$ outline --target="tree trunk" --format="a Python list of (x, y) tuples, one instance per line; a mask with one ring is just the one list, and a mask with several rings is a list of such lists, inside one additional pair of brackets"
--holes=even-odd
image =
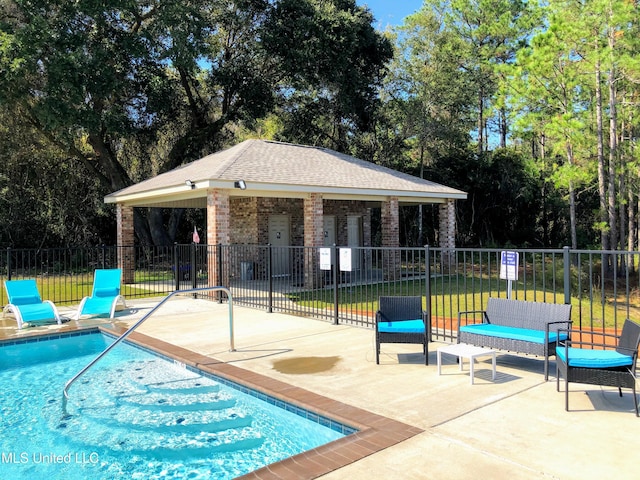
[[(595, 67), (595, 89), (596, 105), (597, 147), (598, 175), (598, 186), (600, 213), (601, 231), (601, 246), (603, 250), (609, 250), (609, 236), (607, 226), (607, 192), (605, 178), (605, 173), (606, 169), (604, 153), (603, 117), (602, 104), (601, 75), (600, 63), (597, 59)], [(596, 41), (596, 52), (598, 46)]]
[(484, 127), (483, 104), (484, 106), (483, 90), (484, 89), (480, 88), (478, 97), (478, 116), (477, 121), (478, 139), (477, 152), (479, 156), (483, 153), (484, 143)]
[(507, 130), (508, 132), (507, 117), (505, 109), (504, 107), (499, 110), (500, 126), (500, 148), (506, 148)]
[[(576, 200), (575, 191), (573, 185), (573, 181), (570, 181), (569, 184), (570, 216), (570, 220), (571, 242), (572, 249), (577, 249), (577, 233), (576, 222), (577, 224), (576, 215)], [(574, 161), (573, 149), (570, 141), (567, 141), (566, 149), (567, 153), (567, 160), (569, 165), (573, 165)]]
[[(627, 168), (627, 204), (628, 210), (627, 214), (628, 224), (628, 228), (627, 251), (634, 251), (638, 246), (638, 223), (636, 219), (638, 197), (631, 185), (634, 185), (634, 178), (637, 179), (637, 175), (634, 175), (635, 171)], [(627, 138), (631, 139), (633, 134), (633, 123), (630, 119), (623, 131), (629, 130)], [(629, 151), (628, 153), (631, 158), (635, 157), (635, 150), (632, 142), (629, 142)], [(631, 256), (629, 266), (632, 272), (635, 271), (635, 256)]]
[[(423, 207), (422, 202), (419, 206), (418, 223), (418, 245), (421, 246), (424, 244), (423, 235)], [(420, 146), (420, 178), (424, 178), (424, 146), (422, 143)]]
[(616, 192), (617, 176), (616, 167), (617, 163), (616, 159), (617, 155), (617, 124), (616, 101), (615, 76), (615, 69), (612, 64), (609, 72), (608, 81), (610, 99), (609, 100), (609, 113), (610, 117), (609, 128), (609, 181), (608, 204), (608, 211), (610, 231), (610, 243), (611, 249), (617, 249), (619, 240), (619, 229), (616, 208)]

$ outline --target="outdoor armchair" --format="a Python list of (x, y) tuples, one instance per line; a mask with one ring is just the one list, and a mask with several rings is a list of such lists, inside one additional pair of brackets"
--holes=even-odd
[(114, 318), (117, 305), (120, 302), (126, 309), (126, 303), (124, 297), (120, 294), (121, 288), (121, 269), (99, 269), (95, 271), (93, 287), (91, 296), (85, 297), (81, 300), (76, 316), (77, 320), (83, 315), (104, 315), (108, 314), (110, 318)]
[[(622, 397), (622, 388), (632, 388), (636, 416), (640, 416), (635, 386), (635, 374), (638, 349), (640, 342), (640, 325), (628, 319), (624, 323), (620, 336), (599, 332), (575, 330), (569, 330), (570, 338), (560, 344), (556, 350), (557, 363), (557, 392), (560, 388), (560, 375), (565, 379), (565, 410), (569, 410), (569, 394), (568, 389), (569, 383), (577, 383), (606, 386), (617, 387)], [(602, 342), (585, 341), (584, 338), (602, 338)]]
[(26, 279), (24, 280), (8, 280), (4, 283), (8, 298), (8, 303), (4, 308), (3, 313), (12, 312), (17, 322), (19, 330), (23, 328), (24, 323), (29, 323), (54, 320), (61, 325), (61, 320), (56, 307), (53, 302), (46, 300), (42, 301), (35, 279)]
[(425, 365), (428, 365), (428, 343), (430, 339), (430, 326), (427, 320), (426, 312), (422, 310), (422, 298), (418, 296), (381, 296), (379, 300), (379, 307), (376, 313), (376, 363), (379, 364), (380, 346), (383, 343), (423, 344), (423, 353), (425, 357)]

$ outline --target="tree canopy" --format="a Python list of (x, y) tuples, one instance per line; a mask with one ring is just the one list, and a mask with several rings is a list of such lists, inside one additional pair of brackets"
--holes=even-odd
[[(0, 167), (0, 241), (12, 245), (113, 242), (106, 224), (114, 219), (110, 207), (101, 204), (102, 196), (250, 137), (261, 136), (284, 141), (324, 146), (468, 191), (470, 198), (457, 204), (458, 245), (570, 246), (638, 249), (639, 176), (637, 147), (640, 58), (637, 2), (593, 0), (575, 3), (553, 0), (539, 4), (517, 0), (425, 0), (421, 9), (396, 28), (376, 32), (372, 13), (352, 0), (215, 0), (168, 2), (161, 0), (66, 1), (58, 0), (0, 0), (0, 152), (5, 160)], [(165, 245), (179, 239), (180, 210), (136, 209), (135, 227), (140, 243)], [(427, 210), (408, 209), (402, 213), (405, 244), (433, 243), (437, 238), (437, 218)], [(29, 225), (42, 229), (46, 234), (35, 235)]]
[[(237, 128), (250, 128), (277, 109), (283, 129), (300, 142), (319, 138), (321, 143), (344, 149), (348, 132), (370, 126), (385, 63), (391, 58), (391, 44), (372, 27), (372, 15), (352, 0), (243, 0), (232, 2), (219, 0), (172, 2), (157, 0), (78, 1), (3, 0), (0, 24), (0, 102), (8, 107), (21, 125), (39, 132), (67, 160), (78, 165), (89, 177), (98, 178), (106, 194), (217, 150), (231, 141)], [(146, 218), (136, 210), (135, 229), (142, 243), (168, 244), (172, 241), (160, 211), (150, 211)], [(49, 167), (55, 167), (56, 157), (50, 159)]]

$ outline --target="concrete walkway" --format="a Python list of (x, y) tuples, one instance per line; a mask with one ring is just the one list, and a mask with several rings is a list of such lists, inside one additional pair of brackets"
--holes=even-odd
[[(545, 383), (541, 358), (497, 354), (497, 380), (491, 381), (491, 362), (489, 358), (476, 364), (475, 385), (470, 385), (468, 364), (462, 373), (452, 357), (443, 356), (442, 376), (437, 375), (436, 356), (437, 342), (430, 344), (429, 366), (425, 366), (419, 346), (383, 344), (380, 366), (375, 364), (373, 330), (238, 307), (234, 308), (234, 351), (230, 351), (228, 308), (225, 304), (179, 297), (171, 300), (138, 329), (141, 333), (274, 379), (424, 430), (411, 438), (325, 475), (322, 479), (511, 479), (634, 479), (640, 476), (636, 443), (640, 437), (640, 419), (634, 415), (632, 395), (627, 389), (621, 399), (616, 389), (570, 384), (570, 413), (564, 410), (564, 392), (556, 393), (555, 362), (551, 363), (551, 378)], [(17, 332), (5, 318), (0, 324), (0, 338), (7, 338), (77, 328), (73, 320), (62, 326), (33, 327)], [(117, 314), (115, 324), (125, 326), (140, 318), (157, 304), (158, 299), (129, 302), (131, 308)], [(106, 319), (81, 320), (80, 325), (110, 324)], [(60, 311), (70, 317), (72, 312)]]

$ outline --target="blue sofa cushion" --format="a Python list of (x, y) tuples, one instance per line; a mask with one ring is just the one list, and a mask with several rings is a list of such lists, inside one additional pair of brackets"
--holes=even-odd
[[(614, 350), (595, 350), (568, 347), (569, 366), (591, 368), (610, 368), (627, 366), (632, 365), (632, 357), (627, 355), (622, 354)], [(567, 362), (565, 348), (561, 347), (556, 349), (556, 356), (566, 364)]]
[[(523, 341), (542, 344), (545, 342), (545, 331), (541, 330), (528, 329), (506, 326), (485, 323), (483, 324), (473, 324), (460, 327), (460, 331), (472, 334), (484, 335), (507, 339)], [(549, 332), (549, 342), (556, 342), (558, 338), (557, 332)], [(567, 334), (560, 334), (560, 339), (563, 340), (567, 338)]]
[(425, 326), (423, 320), (419, 319), (414, 320), (406, 320), (390, 322), (384, 321), (378, 323), (378, 331), (385, 333), (425, 333)]

